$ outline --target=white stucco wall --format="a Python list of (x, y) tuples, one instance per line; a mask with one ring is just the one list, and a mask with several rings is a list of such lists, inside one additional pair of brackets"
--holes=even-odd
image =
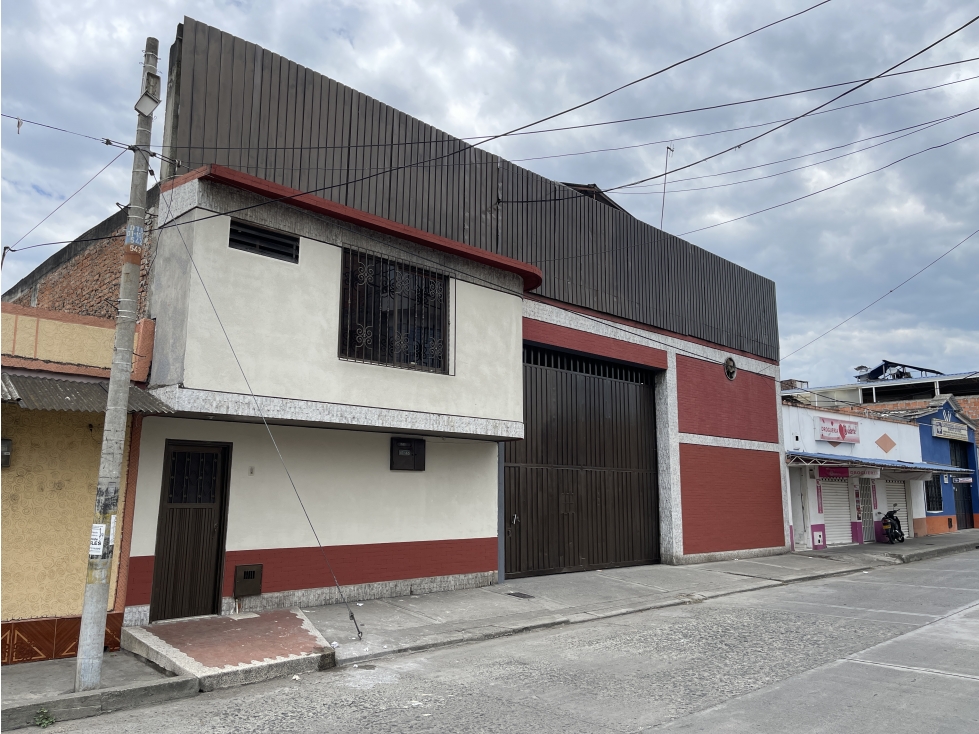
[[(521, 295), (454, 279), (449, 342), (454, 375), (443, 375), (341, 360), (338, 356), (340, 313), (341, 246), (301, 237), (299, 265), (229, 248), (228, 243), (230, 217), (217, 217), (196, 223), (192, 228), (194, 258), (255, 393), (277, 397), (522, 422), (522, 302)], [(197, 276), (189, 273), (189, 294), (182, 379), (184, 387), (227, 392), (249, 393)], [(158, 330), (167, 331), (167, 324), (158, 322)]]
[[(917, 425), (874, 419), (822, 410), (782, 405), (783, 425), (785, 446), (787, 450), (827, 454), (838, 454), (842, 457), (851, 457), (869, 459), (883, 459), (895, 461), (921, 462), (921, 448)], [(835, 447), (828, 441), (817, 440), (817, 429), (820, 417), (825, 417), (858, 422), (859, 426), (860, 444), (841, 443)], [(887, 453), (875, 442), (886, 434), (897, 444)]]
[[(271, 427), (323, 544), (336, 545), (495, 537), (497, 533), (498, 443), (450, 438), (427, 438), (425, 472), (392, 472), (389, 468), (389, 434), (354, 431), (275, 426)], [(315, 546), (315, 541), (264, 427), (258, 424), (150, 417), (143, 420), (131, 552), (133, 556), (154, 555), (166, 439), (231, 442), (233, 446), (226, 550)]]

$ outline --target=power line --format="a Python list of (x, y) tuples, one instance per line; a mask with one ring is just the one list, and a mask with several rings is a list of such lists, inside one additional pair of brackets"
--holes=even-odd
[(89, 179), (78, 189), (68, 197), (62, 201), (59, 205), (23, 235), (12, 245), (4, 248), (5, 251), (12, 250), (25, 238), (29, 235), (68, 202), (84, 189), (102, 173), (120, 158), (126, 151), (122, 150), (102, 168)]
[[(251, 150), (258, 151), (298, 151), (343, 150), (369, 148), (395, 148), (407, 146), (443, 144), (451, 140), (414, 140), (410, 141), (393, 141), (381, 143), (353, 143), (341, 145), (242, 146), (172, 145), (176, 150), (227, 151)], [(639, 121), (740, 105), (858, 83), (865, 80), (859, 79), (779, 94), (705, 107), (630, 118), (516, 133), (512, 136), (530, 135)], [(816, 115), (931, 90), (978, 78), (976, 76), (899, 93), (815, 113)], [(510, 162), (521, 162), (620, 150), (666, 143), (668, 139), (626, 146), (536, 157), (515, 158)], [(916, 73), (979, 60), (979, 56), (957, 61), (886, 74), (879, 78), (887, 78)], [(747, 129), (783, 122), (793, 118), (785, 118), (772, 121), (680, 138), (671, 138), (671, 140), (679, 140)], [(451, 139), (459, 141), (482, 140), (485, 136), (464, 136)], [(163, 148), (162, 144), (151, 147)]]
[(979, 229), (977, 229), (955, 245), (930, 262), (912, 275), (855, 313), (821, 334), (783, 357), (780, 358), (780, 362), (785, 360), (819, 340), (861, 314), (899, 289), (948, 255), (966, 242), (978, 233)]
[[(791, 92), (771, 95), (721, 104), (670, 112), (614, 120), (580, 124), (569, 126), (517, 133), (513, 135), (524, 135), (548, 133), (597, 127), (662, 118), (749, 104), (808, 93), (862, 82), (867, 83), (877, 78), (892, 77), (939, 67), (943, 65), (881, 75), (875, 77), (819, 86)], [(963, 63), (979, 59), (969, 59), (962, 62), (951, 63)]]
[[(625, 191), (612, 192), (618, 195), (656, 195), (668, 193), (672, 194), (707, 190), (738, 185), (772, 178), (824, 164), (867, 151), (902, 139), (914, 134), (930, 129), (943, 123), (978, 110), (979, 106), (970, 110), (937, 120), (906, 133), (872, 145), (819, 161), (778, 172), (753, 178), (707, 186), (682, 189), (674, 189), (663, 191), (645, 191), (641, 192)], [(711, 174), (711, 176), (726, 175), (728, 174)], [(757, 167), (774, 164), (762, 164)], [(815, 155), (819, 153), (808, 154)]]
[[(777, 126), (735, 145), (676, 169), (674, 169), (674, 173), (700, 164), (755, 141), (791, 124), (791, 123), (810, 115), (847, 95), (852, 93), (929, 50), (979, 20), (977, 15), (958, 28), (882, 72), (802, 114), (795, 117)], [(603, 190), (607, 192), (632, 186), (662, 177), (663, 173)]]
[[(912, 131), (885, 141), (823, 160), (771, 174), (743, 180), (702, 187), (668, 190), (664, 192), (661, 184), (644, 185), (643, 188), (658, 187), (650, 191), (614, 191), (609, 193), (620, 195), (632, 195), (643, 196), (692, 192), (732, 186), (768, 179), (831, 162), (893, 142), (977, 110), (977, 107), (970, 110), (911, 126), (825, 149), (766, 163), (746, 167), (729, 171), (677, 180), (677, 182), (689, 181), (725, 175), (765, 167), (846, 147), (865, 141), (887, 136), (907, 130)], [(552, 203), (579, 198), (575, 196), (563, 196), (565, 197), (522, 200), (502, 200), (501, 204)]]
[(600, 95), (561, 111), (502, 133), (491, 136), (476, 144), (483, 145), (503, 137), (511, 136), (529, 128), (583, 108), (617, 93), (627, 88), (657, 76), (677, 67), (704, 56), (714, 51), (741, 40), (761, 31), (802, 15), (830, 2), (832, 0), (823, 0), (803, 10), (762, 26), (696, 54), (662, 68), (657, 71), (622, 85)]
[(685, 232), (678, 235), (681, 237), (734, 222), (794, 203), (833, 189), (853, 181), (886, 169), (912, 157), (953, 144), (967, 138), (977, 135), (979, 131), (975, 131), (952, 140), (920, 150), (902, 157), (883, 166), (849, 178), (824, 188), (779, 204), (775, 205), (728, 220)]
[[(872, 140), (931, 125), (946, 121), (973, 111), (978, 108), (974, 108), (960, 113), (948, 115), (885, 132), (850, 141), (826, 148), (765, 163), (752, 165), (711, 174), (706, 174), (679, 179), (674, 179), (673, 183), (692, 181), (732, 174), (762, 168), (829, 152)], [(661, 184), (642, 184), (633, 188), (641, 189), (659, 187)], [(653, 193), (659, 193), (659, 188)]]

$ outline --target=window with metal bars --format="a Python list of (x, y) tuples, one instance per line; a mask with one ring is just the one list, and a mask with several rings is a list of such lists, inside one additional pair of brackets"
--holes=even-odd
[(341, 314), (339, 356), (344, 359), (439, 373), (448, 373), (448, 301), (449, 279), (440, 273), (366, 252), (344, 247), (342, 254)]
[(653, 374), (649, 371), (643, 369), (535, 346), (525, 345), (523, 349), (523, 364), (546, 367), (592, 375), (645, 385), (653, 385)]
[(207, 504), (215, 502), (219, 462), (219, 455), (213, 452), (175, 451), (171, 454), (171, 464), (167, 497), (167, 502), (171, 504)]
[(298, 264), (299, 260), (299, 238), (295, 236), (265, 229), (241, 222), (232, 220), (230, 228), (229, 244), (231, 248), (250, 252), (268, 257)]
[(927, 511), (938, 512), (943, 511), (943, 503), (941, 482), (937, 478), (925, 481), (926, 505)]
[(967, 469), (969, 468), (968, 455), (968, 450), (969, 444), (962, 442), (951, 440), (949, 441), (950, 455), (950, 465)]

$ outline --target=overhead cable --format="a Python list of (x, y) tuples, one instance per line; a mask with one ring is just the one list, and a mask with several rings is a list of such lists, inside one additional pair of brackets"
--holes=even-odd
[[(742, 180), (699, 187), (680, 189), (668, 189), (665, 193), (673, 194), (700, 191), (733, 186), (751, 182), (761, 181), (821, 165), (867, 151), (891, 143), (932, 128), (951, 120), (978, 110), (979, 106), (970, 110), (932, 122), (926, 125), (881, 142), (822, 160), (770, 174)], [(662, 195), (664, 191), (648, 191), (636, 192), (630, 190), (611, 192), (617, 195)], [(715, 175), (727, 175), (725, 174), (711, 174)]]
[(946, 142), (920, 150), (902, 157), (883, 166), (846, 179), (829, 186), (772, 206), (727, 220), (695, 229), (677, 235), (683, 237), (690, 234), (710, 229), (737, 221), (782, 207), (817, 195), (836, 188), (845, 184), (884, 170), (915, 156), (951, 145), (964, 139), (979, 135), (979, 131), (975, 131)]
[[(783, 123), (730, 147), (675, 169), (673, 173), (687, 169), (730, 152), (750, 143), (754, 142), (805, 117), (854, 92), (902, 65), (933, 48), (979, 20), (979, 16), (975, 16), (964, 24), (944, 36), (880, 73), (843, 92), (831, 99)], [(606, 192), (621, 189), (663, 177), (664, 173), (652, 176), (628, 183), (605, 189)]]
[(977, 229), (913, 274), (855, 313), (801, 346), (780, 358), (780, 362), (785, 360), (801, 351), (839, 328), (898, 290), (957, 249), (978, 233), (979, 229)]
[(72, 194), (66, 198), (54, 209), (17, 240), (13, 245), (4, 248), (5, 251), (11, 250), (15, 251), (16, 245), (18, 244), (78, 194), (121, 157), (126, 151), (122, 150)]

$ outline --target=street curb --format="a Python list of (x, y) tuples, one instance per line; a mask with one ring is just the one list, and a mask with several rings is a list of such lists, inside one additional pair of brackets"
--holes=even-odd
[(343, 658), (338, 655), (335, 659), (335, 667), (340, 668), (362, 663), (397, 654), (423, 651), (445, 647), (463, 643), (476, 642), (505, 637), (524, 632), (541, 630), (569, 624), (572, 619), (561, 616), (538, 622), (533, 622), (506, 627), (492, 625), (449, 633), (406, 645), (383, 650), (377, 652)]
[(534, 622), (506, 628), (495, 626), (475, 628), (446, 635), (437, 640), (430, 640), (392, 648), (369, 654), (342, 658), (338, 655), (336, 659), (336, 668), (342, 668), (398, 654), (416, 652), (464, 643), (485, 641), (513, 635), (518, 633), (536, 631), (560, 626), (600, 620), (658, 609), (699, 603), (716, 598), (783, 585), (783, 582), (766, 579), (761, 579), (750, 586), (727, 591), (689, 594), (685, 598), (675, 597), (671, 599), (654, 601), (649, 603), (607, 611), (588, 612), (584, 611), (539, 622)]
[(979, 544), (974, 540), (966, 544), (933, 548), (926, 550), (917, 550), (906, 554), (890, 553), (880, 554), (889, 559), (894, 559), (903, 564), (971, 551), (979, 549)]
[(198, 695), (200, 683), (194, 676), (176, 676), (160, 680), (130, 684), (87, 692), (65, 694), (29, 703), (3, 707), (0, 717), (0, 731), (8, 731), (33, 726), (35, 717), (40, 709), (45, 709), (49, 717), (58, 722), (95, 716), (106, 713), (166, 702)]

